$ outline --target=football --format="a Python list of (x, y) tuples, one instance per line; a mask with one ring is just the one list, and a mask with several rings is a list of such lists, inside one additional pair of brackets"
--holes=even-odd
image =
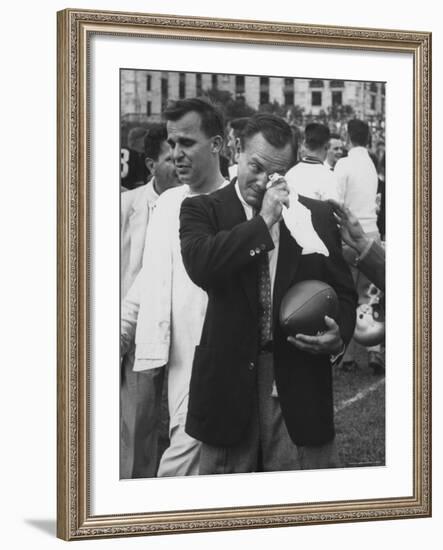
[(333, 288), (321, 281), (315, 280), (307, 280), (294, 284), (285, 295), (281, 303), (279, 315), (280, 323), (284, 331), (287, 335), (294, 336), (297, 334), (314, 335), (327, 329), (324, 320), (324, 316), (326, 315), (336, 320), (338, 316), (339, 307), (337, 295)]

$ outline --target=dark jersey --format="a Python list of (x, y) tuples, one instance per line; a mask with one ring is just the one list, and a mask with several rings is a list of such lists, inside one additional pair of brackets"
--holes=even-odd
[(149, 176), (149, 172), (145, 164), (145, 153), (140, 153), (132, 149), (121, 147), (121, 171), (120, 175), (121, 179), (121, 185), (128, 189), (133, 189), (145, 183)]

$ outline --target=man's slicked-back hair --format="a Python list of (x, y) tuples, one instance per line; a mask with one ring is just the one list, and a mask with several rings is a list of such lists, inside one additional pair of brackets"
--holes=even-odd
[(148, 130), (144, 138), (144, 151), (147, 157), (151, 158), (153, 160), (157, 161), (160, 153), (162, 143), (167, 140), (167, 133), (166, 124), (162, 123), (153, 123)]
[(330, 137), (330, 131), (328, 127), (322, 124), (318, 123), (311, 123), (306, 126), (305, 131), (305, 144), (308, 149), (314, 151), (328, 144)]
[(290, 144), (292, 148), (293, 141), (293, 137), (290, 126), (280, 117), (272, 114), (255, 114), (248, 119), (240, 135), (241, 148), (243, 150), (247, 141), (255, 135), (261, 133), (268, 143), (278, 149), (282, 149)]
[(240, 118), (235, 118), (229, 121), (229, 124), (233, 131), (235, 137), (237, 138), (241, 136), (241, 134), (245, 127), (249, 119), (249, 117), (238, 117)]
[(205, 134), (209, 138), (216, 136), (224, 137), (224, 118), (222, 113), (214, 104), (203, 98), (185, 98), (187, 99), (178, 100), (170, 103), (163, 114), (163, 118), (167, 121), (177, 121), (188, 113), (195, 112), (199, 114), (201, 119), (201, 129)]
[(361, 120), (357, 119), (353, 119), (349, 121), (347, 126), (349, 138), (353, 145), (362, 146), (367, 146), (369, 139), (369, 127), (367, 123)]
[(129, 130), (127, 139), (128, 147), (132, 148), (135, 144), (135, 143), (141, 139), (143, 139), (146, 134), (148, 128), (144, 127), (134, 127)]

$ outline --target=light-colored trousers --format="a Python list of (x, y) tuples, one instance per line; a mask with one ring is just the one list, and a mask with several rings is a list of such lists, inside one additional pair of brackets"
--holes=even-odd
[(169, 447), (165, 450), (161, 458), (157, 476), (164, 477), (198, 475), (201, 443), (188, 435), (185, 431), (186, 412), (176, 419), (170, 427), (169, 431), (170, 443)]

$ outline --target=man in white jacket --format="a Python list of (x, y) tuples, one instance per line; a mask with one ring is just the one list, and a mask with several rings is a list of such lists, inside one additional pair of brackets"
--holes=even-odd
[[(120, 478), (149, 477), (155, 475), (158, 460), (156, 450), (158, 431), (156, 410), (160, 408), (162, 378), (162, 373), (145, 375), (133, 371), (134, 357), (134, 345), (129, 345), (122, 356), (121, 381), (121, 427)], [(121, 257), (120, 261), (121, 277), (121, 299), (123, 300), (141, 268), (147, 228), (151, 220), (157, 199), (164, 191), (179, 184), (167, 139), (166, 124), (155, 124), (147, 132), (144, 143), (147, 167), (153, 176), (148, 183), (121, 194)]]
[(121, 336), (123, 350), (135, 335), (136, 348), (134, 370), (140, 372), (154, 372), (167, 365), (168, 383), (169, 432), (170, 444), (161, 458), (157, 476), (197, 475), (199, 467), (200, 443), (186, 434), (184, 429), (188, 405), (189, 383), (195, 347), (199, 342), (207, 304), (207, 294), (189, 279), (182, 262), (179, 235), (179, 217), (181, 202), (187, 197), (197, 194), (210, 193), (228, 183), (220, 173), (219, 156), (222, 148), (224, 127), (222, 116), (212, 105), (200, 99), (178, 100), (163, 114), (167, 121), (168, 139), (177, 173), (183, 187), (165, 192), (157, 202), (155, 214), (147, 232), (143, 267), (123, 304)]

